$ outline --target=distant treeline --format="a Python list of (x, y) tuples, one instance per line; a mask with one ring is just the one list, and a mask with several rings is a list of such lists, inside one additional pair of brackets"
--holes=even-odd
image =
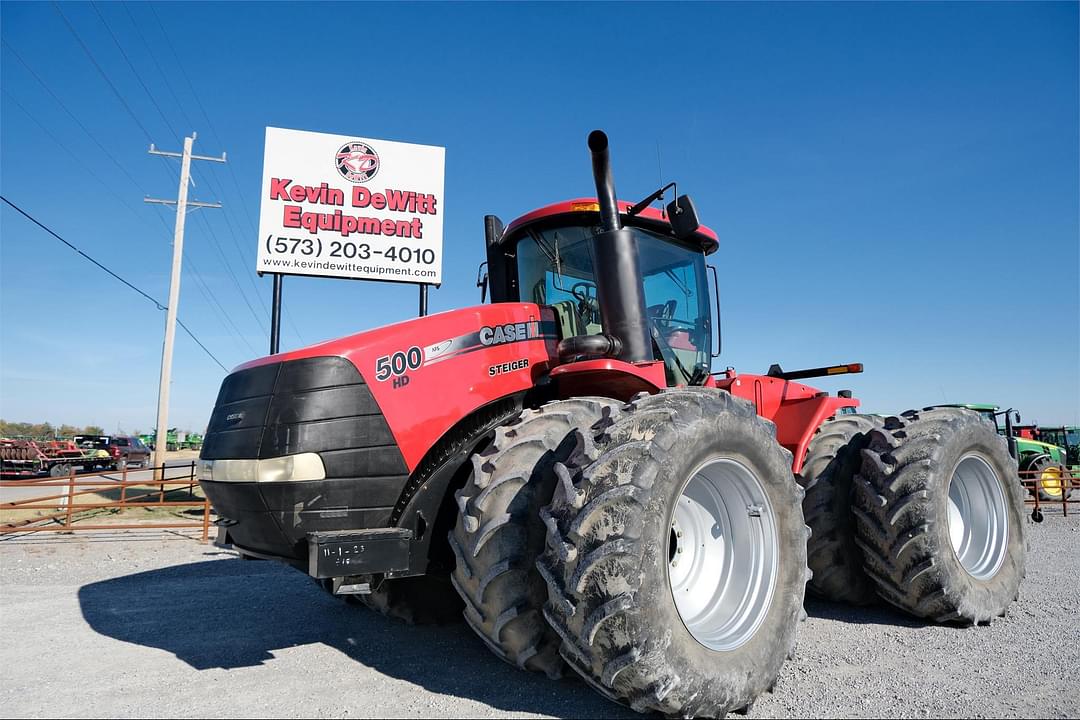
[(81, 427), (64, 424), (55, 427), (49, 423), (10, 422), (0, 418), (0, 437), (25, 436), (36, 438), (70, 437), (74, 435), (105, 435), (104, 429), (100, 426), (92, 425)]

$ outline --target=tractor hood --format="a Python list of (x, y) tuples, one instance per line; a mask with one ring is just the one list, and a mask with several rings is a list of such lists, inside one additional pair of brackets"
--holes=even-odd
[(1058, 446), (1051, 444), (1026, 438), (1019, 437), (1015, 438), (1018, 451), (1024, 453), (1033, 452), (1049, 454), (1053, 459), (1059, 462), (1063, 462), (1063, 449)]
[[(272, 399), (282, 383), (292, 383), (299, 367), (316, 358), (342, 358), (355, 368), (357, 376), (341, 384), (364, 385), (402, 457), (408, 473), (413, 470), (425, 454), (457, 421), (490, 402), (531, 389), (557, 362), (556, 344), (559, 340), (553, 312), (531, 303), (499, 303), (455, 310), (414, 319), (288, 352), (260, 358), (237, 367), (223, 383), (204, 446), (202, 458), (263, 457), (286, 452), (267, 453), (258, 437), (299, 437), (307, 430), (303, 424), (330, 422), (349, 414), (328, 404), (328, 393), (334, 390), (338, 372), (308, 381), (299, 393), (290, 385), (288, 402)], [(239, 403), (250, 403), (253, 397), (267, 397), (265, 412), (255, 411), (250, 418), (230, 424), (228, 419), (244, 412)], [(235, 442), (246, 429), (251, 439), (239, 451)], [(258, 388), (243, 392), (253, 376), (259, 375)], [(302, 423), (290, 422), (295, 418), (305, 418)], [(326, 407), (313, 413), (310, 407)], [(256, 442), (260, 447), (245, 447)]]

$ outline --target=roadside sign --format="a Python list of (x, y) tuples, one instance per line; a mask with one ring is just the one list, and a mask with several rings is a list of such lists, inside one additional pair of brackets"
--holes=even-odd
[(432, 284), (441, 284), (445, 148), (350, 136), (266, 127), (257, 266), (258, 272)]

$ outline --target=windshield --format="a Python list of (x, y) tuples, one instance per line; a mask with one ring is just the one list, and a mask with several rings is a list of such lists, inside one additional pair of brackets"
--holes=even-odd
[[(649, 323), (654, 343), (654, 356), (664, 361), (672, 385), (702, 381), (710, 368), (711, 317), (703, 252), (675, 243), (645, 230), (635, 228)], [(594, 274), (593, 227), (569, 226), (530, 233), (517, 244), (519, 293), (521, 299), (554, 308), (562, 337), (603, 334)]]

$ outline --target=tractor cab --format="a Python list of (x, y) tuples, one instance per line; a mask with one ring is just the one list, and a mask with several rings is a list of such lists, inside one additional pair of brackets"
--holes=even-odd
[[(552, 309), (560, 340), (604, 337), (608, 333), (599, 301), (598, 275), (613, 271), (597, 262), (596, 239), (602, 232), (597, 200), (585, 198), (549, 205), (514, 221), (502, 232), (488, 239), (489, 274), (493, 302), (532, 302)], [(714, 327), (705, 256), (719, 246), (714, 231), (700, 226), (689, 239), (677, 239), (663, 212), (650, 207), (633, 216), (627, 214), (631, 204), (620, 201), (620, 213), (636, 247), (651, 347), (650, 361), (663, 361), (667, 385), (702, 384), (711, 367)], [(587, 342), (563, 345), (562, 360), (571, 362), (601, 354), (590, 350)], [(488, 227), (499, 227), (497, 218)]]
[(718, 249), (716, 232), (700, 225), (691, 199), (680, 195), (662, 211), (651, 207), (673, 184), (663, 187), (635, 205), (616, 200), (605, 134), (597, 130), (588, 137), (598, 198), (557, 203), (529, 213), (505, 227), (494, 215), (485, 217), (488, 275), (478, 283), (485, 289), (489, 281), (493, 302), (530, 302), (552, 309), (559, 334), (558, 359), (562, 364), (607, 357), (638, 365), (663, 363), (665, 385), (702, 385), (710, 377), (714, 324), (704, 256)]

